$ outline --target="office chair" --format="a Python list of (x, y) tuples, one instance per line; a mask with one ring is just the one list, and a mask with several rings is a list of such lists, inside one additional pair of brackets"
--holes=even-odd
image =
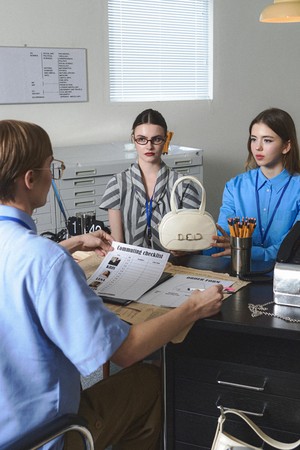
[(86, 420), (75, 414), (66, 414), (47, 423), (31, 431), (21, 438), (2, 447), (1, 450), (36, 450), (50, 441), (70, 431), (76, 431), (81, 435), (84, 445), (85, 450), (94, 450), (94, 445), (92, 436), (86, 425)]

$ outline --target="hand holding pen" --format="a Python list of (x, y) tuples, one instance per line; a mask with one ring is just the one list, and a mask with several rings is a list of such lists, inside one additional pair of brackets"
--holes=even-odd
[[(223, 294), (231, 294), (235, 292), (235, 289), (231, 287), (224, 287), (222, 291)], [(200, 291), (201, 292), (205, 291), (208, 288), (187, 288), (188, 292)]]

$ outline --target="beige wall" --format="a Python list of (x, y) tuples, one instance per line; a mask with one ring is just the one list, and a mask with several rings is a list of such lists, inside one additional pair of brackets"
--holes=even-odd
[(246, 144), (249, 123), (258, 112), (271, 106), (283, 108), (290, 112), (294, 119), (300, 136), (300, 110), (299, 106), (300, 86), (300, 24), (262, 24), (258, 22), (259, 12), (272, 0), (214, 0), (214, 101), (164, 102), (121, 104), (110, 104), (108, 89), (106, 0), (0, 0), (0, 45), (9, 46), (56, 47), (87, 47), (88, 62), (89, 102), (76, 104), (0, 105), (0, 117), (35, 121), (44, 127), (49, 133), (54, 146), (116, 141), (128, 139), (133, 118), (145, 107), (154, 107), (163, 113), (171, 130), (175, 132), (173, 143), (204, 148), (204, 180), (207, 191), (207, 209), (217, 217), (224, 184), (226, 180), (242, 170), (246, 155)]

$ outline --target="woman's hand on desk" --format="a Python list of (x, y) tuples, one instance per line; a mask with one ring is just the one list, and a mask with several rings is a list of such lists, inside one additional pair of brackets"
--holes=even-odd
[(221, 248), (225, 250), (218, 252), (211, 255), (213, 257), (218, 257), (231, 255), (230, 237), (227, 233), (221, 226), (217, 224), (217, 228), (221, 233), (223, 235), (214, 235), (213, 238), (215, 242), (212, 243), (211, 246), (217, 248)]
[(99, 230), (94, 232), (71, 237), (71, 238), (61, 242), (60, 244), (68, 250), (71, 254), (77, 251), (95, 251), (99, 256), (104, 256), (110, 251), (114, 249), (111, 245), (113, 238), (107, 233), (102, 230)]

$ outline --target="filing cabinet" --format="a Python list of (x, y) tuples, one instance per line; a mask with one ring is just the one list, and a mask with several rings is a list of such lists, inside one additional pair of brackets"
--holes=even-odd
[[(67, 217), (76, 216), (77, 213), (86, 213), (95, 214), (97, 220), (102, 220), (106, 225), (108, 221), (107, 212), (98, 208), (107, 184), (111, 176), (130, 167), (136, 160), (136, 150), (127, 151), (124, 142), (54, 148), (54, 155), (56, 159), (63, 160), (66, 166), (62, 179), (56, 181), (57, 188), (66, 213)], [(172, 145), (168, 154), (163, 156), (165, 163), (184, 175), (193, 175), (203, 182), (203, 150), (199, 149)], [(65, 221), (51, 189), (47, 206), (36, 211), (33, 216), (37, 224), (38, 232), (47, 231), (56, 232), (65, 227)]]

